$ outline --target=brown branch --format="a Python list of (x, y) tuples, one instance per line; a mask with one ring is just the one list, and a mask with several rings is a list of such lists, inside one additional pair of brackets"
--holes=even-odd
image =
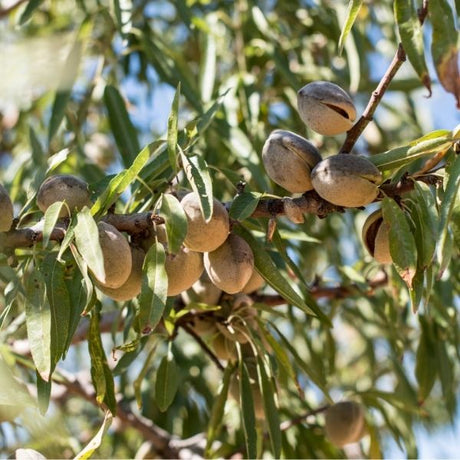
[(294, 426), (305, 422), (306, 419), (310, 417), (326, 411), (330, 406), (331, 405), (327, 404), (316, 409), (310, 411), (304, 414), (293, 419), (284, 421), (280, 426), (280, 431), (285, 431)]
[(358, 139), (373, 117), (375, 111), (389, 85), (399, 69), (406, 59), (406, 54), (401, 43), (400, 43), (393, 59), (388, 68), (370, 99), (366, 108), (357, 123), (347, 132), (347, 136), (339, 153), (350, 153)]

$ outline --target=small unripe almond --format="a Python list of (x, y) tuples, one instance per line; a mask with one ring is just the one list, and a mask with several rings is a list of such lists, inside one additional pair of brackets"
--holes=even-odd
[(125, 283), (118, 288), (111, 288), (100, 285), (98, 287), (107, 296), (117, 301), (126, 301), (132, 299), (140, 294), (142, 285), (142, 271), (145, 253), (140, 247), (131, 247), (132, 259), (132, 265), (131, 272)]
[(193, 251), (200, 252), (207, 252), (212, 251), (220, 246), (227, 238), (229, 231), (229, 218), (228, 213), (224, 206), (217, 200), (213, 198), (213, 213), (209, 222), (206, 222), (202, 214), (199, 197), (193, 192), (184, 196), (181, 203), (186, 215), (188, 225), (187, 232), (184, 242), (184, 245)]
[(218, 305), (218, 303), (222, 294), (222, 290), (213, 284), (206, 272), (204, 271), (201, 276), (188, 290), (181, 293), (182, 299), (186, 305), (192, 302), (202, 303), (209, 305)]
[(383, 220), (382, 211), (379, 209), (368, 216), (364, 224), (362, 232), (362, 238), (367, 250), (375, 259), (377, 261), (382, 264), (387, 264), (392, 263), (392, 258), (390, 253), (389, 234), (389, 224)]
[(218, 331), (215, 335), (211, 342), (211, 346), (216, 356), (220, 359), (226, 361), (231, 361), (236, 359), (237, 354), (235, 342), (228, 338), (220, 332)]
[(348, 94), (340, 87), (334, 83), (323, 81), (315, 81), (306, 85), (298, 91), (297, 99), (299, 115), (307, 126), (317, 133), (324, 135), (335, 135), (343, 133), (350, 130), (356, 118), (356, 110), (352, 100)]
[(130, 276), (132, 265), (132, 260), (131, 249), (126, 237), (113, 226), (105, 222), (101, 221), (98, 223), (99, 239), (104, 261), (105, 279), (97, 279), (98, 283), (104, 287), (112, 288), (116, 289), (123, 285)]
[(203, 258), (201, 253), (195, 252), (187, 248), (181, 248), (177, 255), (169, 254), (166, 255), (165, 268), (168, 279), (168, 287), (167, 296), (175, 296), (188, 289), (198, 280), (203, 272)]
[[(50, 205), (58, 201), (65, 201), (71, 213), (75, 210), (80, 210), (85, 206), (91, 206), (90, 195), (87, 183), (78, 177), (71, 175), (54, 175), (47, 178), (41, 185), (37, 193), (37, 205), (42, 212), (46, 211)], [(58, 217), (65, 217), (69, 215), (67, 207), (63, 206)]]
[(0, 232), (5, 232), (10, 230), (13, 220), (14, 214), (13, 205), (6, 189), (0, 183)]
[(374, 201), (377, 196), (379, 191), (378, 186), (382, 181), (382, 175), (375, 165), (365, 158), (360, 156), (349, 154), (337, 154), (329, 157), (321, 161), (312, 171), (312, 181), (315, 191), (324, 199), (338, 206), (351, 207), (357, 207), (364, 206)]
[(214, 251), (204, 254), (204, 264), (207, 273), (212, 282), (226, 293), (233, 294), (241, 291), (249, 280), (253, 272), (254, 264), (254, 255), (248, 243), (242, 238), (235, 234), (230, 234), (224, 243)]
[(313, 188), (311, 183), (310, 174), (312, 168), (322, 159), (320, 154), (316, 147), (306, 139), (292, 132), (283, 130), (275, 130), (270, 135), (263, 146), (262, 155), (262, 159), (268, 176), (276, 183), (285, 189), (292, 193), (302, 193)]
[(325, 427), (326, 435), (333, 444), (339, 447), (342, 447), (347, 444), (357, 442), (365, 435), (365, 423), (363, 410), (360, 404), (352, 401), (345, 401), (334, 404), (327, 409), (325, 416)]

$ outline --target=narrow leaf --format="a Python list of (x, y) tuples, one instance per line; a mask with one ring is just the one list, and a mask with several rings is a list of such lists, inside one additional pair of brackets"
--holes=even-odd
[(216, 13), (211, 13), (206, 16), (207, 30), (201, 34), (204, 44), (204, 50), (200, 64), (199, 82), (201, 99), (206, 105), (211, 99), (215, 83), (216, 72), (217, 50), (215, 31), (218, 19)]
[(140, 146), (137, 137), (136, 131), (129, 117), (124, 100), (117, 89), (111, 85), (107, 85), (104, 91), (104, 102), (107, 108), (110, 126), (122, 158), (125, 167), (129, 168), (140, 151)]
[(167, 148), (170, 165), (174, 174), (177, 170), (177, 164), (176, 149), (178, 137), (178, 117), (180, 94), (180, 82), (177, 86), (176, 92), (174, 97), (170, 114), (168, 120)]
[(38, 407), (41, 415), (44, 416), (48, 409), (50, 400), (52, 381), (50, 378), (48, 381), (43, 380), (38, 372), (36, 374), (37, 399), (38, 401)]
[(437, 372), (437, 368), (436, 347), (434, 335), (431, 325), (431, 321), (420, 314), (419, 319), (421, 327), (421, 333), (416, 354), (416, 359), (415, 374), (418, 385), (418, 397), (422, 403), (429, 395), (435, 383)]
[(45, 281), (40, 271), (36, 269), (30, 274), (25, 286), (26, 292), (25, 306), (27, 335), (33, 360), (37, 370), (41, 377), (45, 381), (49, 381), (51, 373), (51, 316), (50, 307), (46, 297)]
[(205, 220), (207, 223), (211, 219), (213, 211), (213, 191), (212, 182), (207, 163), (205, 161), (201, 156), (196, 155), (192, 156), (188, 156), (180, 149), (180, 153), (182, 161), (182, 165), (188, 180), (193, 190), (199, 198), (202, 213)]
[(50, 205), (47, 209), (44, 216), (43, 239), (43, 248), (46, 249), (48, 245), (50, 238), (52, 232), (54, 228), (59, 217), (60, 212), (65, 203), (59, 201)]
[(418, 16), (417, 11), (412, 0), (395, 0), (394, 7), (395, 18), (397, 23), (401, 41), (408, 58), (422, 82), (431, 94), (431, 82), (426, 64), (422, 28)]
[(138, 319), (139, 331), (144, 334), (151, 333), (162, 317), (166, 305), (168, 281), (166, 271), (164, 266), (165, 262), (165, 252), (161, 243), (156, 242), (151, 247), (147, 253), (144, 261), (142, 287), (139, 299), (139, 310)]
[(161, 199), (160, 216), (165, 219), (165, 225), (168, 242), (168, 252), (172, 254), (176, 254), (178, 253), (187, 233), (187, 219), (184, 211), (177, 198), (170, 194), (163, 194)]
[(104, 436), (108, 430), (111, 424), (113, 417), (112, 413), (110, 411), (106, 411), (104, 419), (102, 425), (96, 434), (84, 448), (76, 455), (74, 460), (85, 460), (91, 457), (95, 451), (99, 448), (102, 443)]
[(303, 298), (294, 290), (287, 278), (284, 277), (266, 250), (266, 248), (245, 229), (241, 226), (235, 226), (233, 231), (238, 234), (246, 240), (253, 250), (256, 269), (272, 288), (276, 290), (282, 297), (286, 299), (286, 302), (296, 306), (307, 314), (317, 316), (325, 325), (331, 325), (329, 318), (324, 314), (313, 300), (307, 304)]
[(101, 281), (105, 279), (105, 272), (103, 254), (100, 244), (98, 227), (89, 209), (86, 207), (77, 214), (77, 223), (74, 230), (75, 234), (75, 241), (79, 252), (86, 263), (97, 279)]
[(167, 355), (163, 357), (157, 372), (156, 374), (155, 387), (155, 400), (161, 412), (166, 411), (174, 399), (179, 386), (179, 372), (172, 353), (169, 351)]
[(27, 5), (20, 17), (19, 21), (19, 25), (22, 25), (26, 23), (31, 17), (33, 13), (43, 2), (43, 0), (30, 0)]
[(412, 280), (416, 273), (417, 259), (417, 251), (414, 237), (405, 214), (394, 200), (385, 197), (382, 203), (383, 217), (390, 227), (389, 235), (390, 241), (390, 251), (393, 262), (398, 272), (410, 289), (412, 286)]
[(66, 107), (71, 95), (71, 91), (67, 90), (63, 90), (56, 93), (52, 108), (48, 134), (48, 142), (50, 142), (56, 133), (64, 117)]
[(107, 211), (108, 208), (113, 205), (118, 198), (133, 182), (149, 160), (152, 149), (154, 150), (158, 145), (162, 145), (163, 141), (151, 144), (143, 149), (137, 156), (128, 169), (121, 172), (114, 177), (104, 191), (98, 198), (92, 207), (91, 211), (93, 215), (100, 215)]
[(363, 0), (349, 0), (346, 19), (341, 31), (341, 34), (339, 38), (338, 46), (339, 50), (339, 54), (341, 54), (343, 50), (344, 44), (347, 37), (350, 32), (358, 14), (363, 3)]
[(239, 366), (239, 388), (241, 409), (243, 428), (245, 435), (245, 439), (247, 458), (257, 458), (257, 433), (255, 428), (256, 424), (254, 408), (254, 403), (252, 395), (252, 390), (248, 372), (245, 363), (240, 359)]
[(454, 14), (448, 0), (438, 0), (430, 2), (429, 6), (430, 18), (432, 25), (432, 41), (431, 50), (436, 71), (440, 82), (445, 90), (453, 94), (457, 103), (457, 108), (460, 108), (460, 78), (459, 61), (458, 32), (456, 28)]

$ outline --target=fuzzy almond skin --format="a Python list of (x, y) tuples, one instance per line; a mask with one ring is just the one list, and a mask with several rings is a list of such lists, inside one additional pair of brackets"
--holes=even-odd
[(132, 265), (131, 272), (125, 283), (118, 288), (111, 288), (100, 285), (98, 287), (104, 294), (113, 299), (121, 302), (133, 299), (140, 294), (142, 285), (142, 271), (145, 253), (140, 247), (131, 247), (132, 259)]
[(390, 253), (389, 234), (390, 227), (383, 219), (382, 210), (378, 209), (368, 216), (363, 226), (362, 234), (362, 238), (366, 248), (371, 255), (375, 258), (375, 260), (382, 264), (388, 264), (392, 263), (392, 258)]
[(334, 404), (327, 409), (325, 416), (325, 427), (326, 435), (332, 443), (338, 447), (342, 447), (347, 444), (351, 443), (358, 442), (365, 433), (365, 425), (364, 416), (362, 408), (358, 403), (351, 401), (345, 401)]
[(6, 189), (0, 183), (0, 232), (5, 232), (10, 230), (13, 221), (14, 215), (13, 205)]
[(252, 274), (250, 278), (242, 290), (243, 293), (248, 294), (252, 293), (258, 290), (263, 286), (264, 286), (265, 282), (264, 278), (254, 269)]
[(231, 361), (236, 359), (237, 353), (236, 349), (235, 342), (228, 338), (220, 332), (217, 332), (211, 343), (212, 348), (216, 356), (221, 360), (227, 361)]
[(254, 256), (250, 247), (246, 241), (238, 235), (230, 234), (225, 242), (218, 248), (211, 252), (204, 254), (204, 263), (206, 271), (213, 284), (225, 292), (230, 294), (234, 294), (242, 290), (249, 280), (253, 272), (254, 266)]
[(113, 226), (101, 220), (98, 224), (100, 245), (103, 253), (105, 273), (105, 280), (96, 279), (101, 286), (115, 289), (121, 287), (128, 279), (130, 275), (132, 267), (132, 261), (131, 248), (126, 237)]
[(276, 183), (291, 193), (302, 193), (313, 189), (310, 176), (311, 170), (322, 158), (315, 146), (306, 139), (292, 132), (283, 130), (275, 130), (270, 135), (263, 146), (262, 155), (262, 159), (268, 176)]
[(177, 255), (166, 254), (165, 268), (168, 279), (168, 287), (167, 296), (175, 296), (188, 289), (199, 279), (204, 270), (202, 254), (191, 250), (183, 247)]
[(199, 303), (203, 303), (209, 305), (217, 305), (220, 299), (222, 294), (222, 290), (215, 286), (209, 278), (205, 270), (199, 279), (187, 290), (181, 293), (182, 299), (186, 305), (192, 302)]
[(382, 181), (382, 175), (375, 165), (365, 158), (350, 154), (337, 154), (329, 157), (321, 161), (312, 171), (312, 182), (315, 190), (322, 198), (336, 205), (346, 207), (359, 207), (364, 206), (374, 201), (378, 194), (378, 186)]
[(206, 223), (203, 217), (200, 206), (199, 198), (195, 193), (191, 192), (184, 196), (180, 202), (186, 214), (188, 226), (187, 233), (184, 241), (184, 245), (193, 251), (200, 252), (207, 252), (212, 251), (220, 246), (227, 238), (229, 231), (229, 218), (228, 213), (224, 206), (216, 199), (213, 200), (213, 214), (210, 221)]
[(336, 135), (341, 134), (351, 129), (356, 118), (356, 109), (350, 96), (340, 87), (333, 83), (325, 81), (316, 81), (308, 84), (299, 90), (297, 95), (298, 111), (301, 118), (306, 125), (314, 131), (323, 135)]
[[(65, 201), (72, 212), (76, 209), (79, 210), (86, 206), (90, 206), (90, 195), (87, 183), (78, 177), (71, 175), (54, 175), (47, 178), (41, 185), (38, 191), (36, 200), (39, 208), (42, 212), (46, 211), (50, 205), (58, 201)], [(69, 215), (67, 207), (63, 206), (58, 217), (66, 217)]]

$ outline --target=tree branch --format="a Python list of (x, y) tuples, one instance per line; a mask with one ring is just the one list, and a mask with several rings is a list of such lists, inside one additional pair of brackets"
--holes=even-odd
[(366, 108), (357, 123), (347, 132), (347, 136), (339, 152), (340, 153), (350, 153), (359, 137), (372, 119), (375, 111), (389, 85), (399, 69), (406, 59), (406, 54), (401, 43), (400, 43), (393, 59), (388, 68), (370, 99)]

